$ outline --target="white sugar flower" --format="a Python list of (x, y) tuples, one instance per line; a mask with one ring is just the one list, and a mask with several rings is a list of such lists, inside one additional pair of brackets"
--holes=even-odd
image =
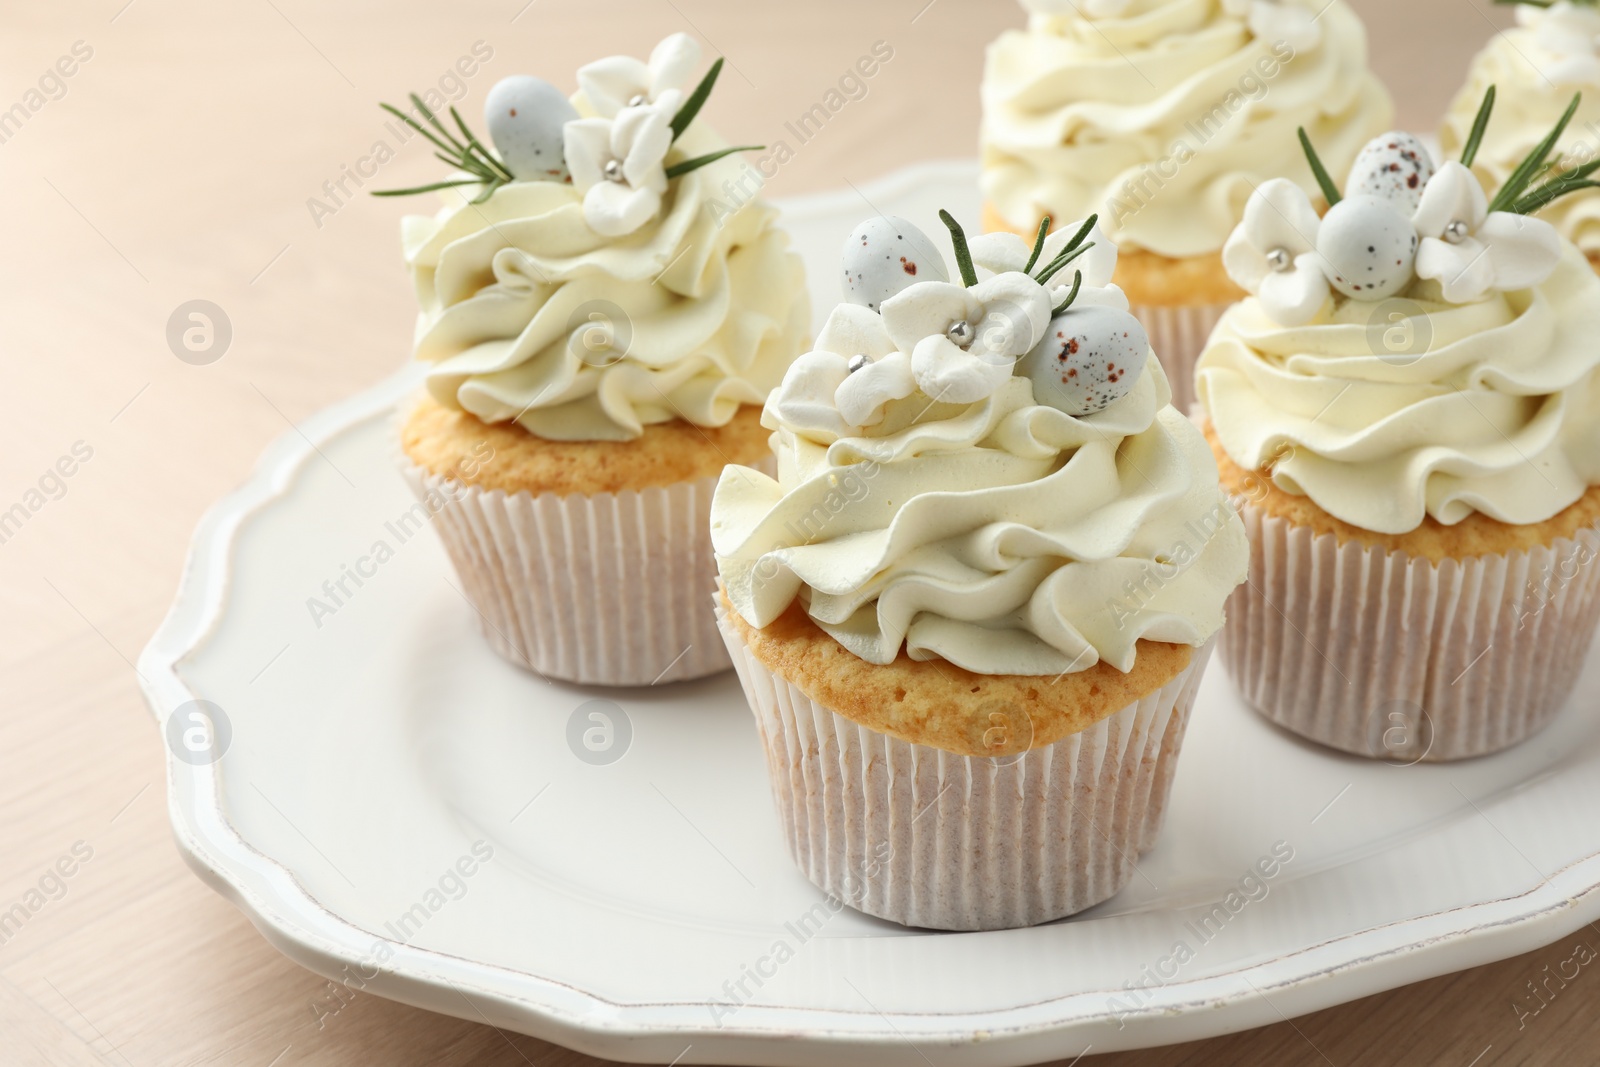
[(841, 304), (834, 309), (817, 339), (816, 350), (800, 357), (790, 368), (769, 404), (779, 423), (822, 443), (863, 434), (865, 428), (882, 422), (885, 404), (911, 395), (916, 390), (908, 354), (896, 350), (879, 314), (859, 305)]
[(1575, 4), (1567, 0), (1559, 0), (1548, 8), (1538, 9), (1522, 6), (1518, 10), (1519, 22), (1531, 26), (1535, 41), (1555, 57), (1554, 61), (1541, 65), (1541, 71), (1554, 85), (1600, 85), (1600, 12), (1593, 5)]
[(1024, 274), (1006, 271), (969, 288), (946, 282), (917, 283), (882, 303), (883, 324), (898, 351), (911, 353), (911, 369), (919, 389), (937, 402), (970, 403), (985, 399), (1012, 376), (1014, 362), (1038, 343), (1051, 317), (1050, 297), (1045, 288)]
[(889, 402), (910, 396), (916, 389), (909, 352), (899, 352), (888, 333), (881, 315), (860, 305), (842, 304), (831, 313), (817, 340), (816, 347), (845, 355), (848, 367), (854, 368), (836, 390), (835, 403), (844, 421), (855, 427), (872, 427), (883, 421), (885, 407)]
[(1253, 37), (1271, 43), (1283, 41), (1297, 52), (1315, 47), (1321, 40), (1321, 30), (1316, 20), (1317, 14), (1292, 2), (1280, 2), (1276, 0), (1221, 0), (1224, 13), (1245, 19)]
[(1231, 279), (1256, 297), (1265, 313), (1284, 326), (1300, 326), (1312, 321), (1328, 302), (1331, 291), (1320, 257), (1315, 250), (1320, 220), (1305, 191), (1288, 179), (1273, 179), (1263, 183), (1246, 203), (1242, 221), (1230, 236), (1223, 249), (1223, 263)]
[(838, 439), (857, 435), (857, 429), (842, 418), (835, 403), (836, 392), (849, 375), (846, 357), (833, 352), (818, 350), (801, 355), (788, 367), (782, 382), (769, 398), (768, 410), (778, 424), (828, 445)]
[(565, 156), (576, 189), (584, 194), (583, 215), (589, 226), (602, 236), (617, 237), (633, 233), (657, 214), (668, 183), (663, 162), (672, 143), (671, 120), (677, 106), (644, 105), (625, 108), (614, 120), (597, 118), (570, 121), (563, 127)]
[(576, 80), (596, 114), (604, 118), (616, 117), (626, 107), (652, 103), (675, 112), (682, 102), (682, 87), (700, 59), (700, 46), (689, 34), (677, 33), (664, 39), (655, 47), (647, 64), (631, 57), (621, 56), (607, 57), (579, 68)]
[(1525, 289), (1545, 281), (1553, 272), (1561, 257), (1560, 237), (1554, 227), (1541, 220), (1514, 213), (1488, 211), (1488, 200), (1478, 179), (1461, 163), (1447, 162), (1427, 184), (1413, 220), (1421, 241), (1416, 260), (1416, 275), (1439, 282), (1445, 299), (1457, 304), (1475, 301), (1491, 291)]
[[(1082, 286), (1073, 306), (1107, 306), (1127, 311), (1129, 305), (1125, 293), (1112, 282), (1118, 258), (1118, 246), (1105, 235), (1097, 222), (1084, 238), (1084, 244), (1091, 247), (1048, 281), (1052, 305), (1059, 305), (1067, 296), (1076, 272), (1082, 272)], [(1002, 232), (978, 236), (970, 240), (970, 250), (975, 266), (996, 275), (1008, 272), (1023, 272), (1032, 253), (1032, 244), (1015, 234)], [(1046, 239), (1034, 268), (1035, 274), (1053, 261), (1082, 226), (1084, 219), (1057, 227)]]

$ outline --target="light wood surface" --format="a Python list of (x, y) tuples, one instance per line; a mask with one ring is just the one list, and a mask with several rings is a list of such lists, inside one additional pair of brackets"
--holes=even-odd
[[(858, 183), (915, 160), (974, 153), (981, 44), (1022, 15), (1008, 0), (470, 0), (447, 3), (283, 0), (62, 0), (8, 5), (0, 20), (0, 111), (21, 100), (79, 42), (85, 59), (0, 147), (5, 216), (0, 272), (0, 425), (0, 512), (29, 499), (42, 504), (0, 546), (0, 909), (22, 898), (77, 845), (91, 854), (0, 951), (0, 1065), (578, 1064), (599, 1062), (496, 1030), (362, 996), (317, 1025), (326, 982), (273, 952), (241, 915), (184, 869), (167, 831), (160, 738), (138, 694), (132, 663), (169, 604), (194, 524), (207, 505), (244, 479), (261, 450), (296, 421), (382, 377), (406, 359), (413, 299), (398, 257), (399, 204), (355, 196), (317, 224), (306, 204), (384, 135), (376, 102), (434, 83), (479, 40), (494, 54), (466, 86), (469, 114), (500, 75), (545, 72), (564, 85), (577, 62), (619, 50), (641, 55), (666, 32), (691, 30), (731, 64), (708, 114), (740, 140), (774, 140), (787, 120), (806, 110), (878, 39), (892, 43), (895, 59), (777, 175), (768, 192), (781, 195)], [(1498, 1064), (1591, 1062), (1600, 1032), (1600, 979), (1586, 973), (1519, 1028), (1525, 984), (1599, 934), (1589, 929), (1538, 952), (1231, 1038), (1098, 1060), (1107, 1064)], [(1470, 55), (1509, 15), (1486, 0), (1356, 0), (1371, 24), (1376, 65), (1397, 92), (1405, 125), (1431, 127)], [(166, 322), (178, 304), (200, 297), (224, 307), (234, 331), (226, 356), (205, 367), (180, 362), (166, 344)], [(379, 175), (384, 185), (431, 177), (436, 166), (415, 143)], [(46, 476), (79, 442), (93, 454), (58, 484)]]

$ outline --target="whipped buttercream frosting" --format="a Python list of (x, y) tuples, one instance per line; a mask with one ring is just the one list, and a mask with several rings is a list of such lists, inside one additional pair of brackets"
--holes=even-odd
[[(1507, 524), (1532, 524), (1553, 517), (1600, 480), (1600, 299), (1600, 280), (1571, 245), (1552, 274), (1537, 287), (1500, 292), (1466, 305), (1423, 299), (1375, 318), (1373, 303), (1347, 300), (1311, 324), (1287, 328), (1268, 315), (1254, 296), (1227, 312), (1198, 363), (1198, 393), (1227, 454), (1245, 470), (1270, 469), (1273, 483), (1346, 522), (1379, 533), (1401, 534), (1421, 526), (1425, 515), (1451, 526), (1476, 511)], [(1392, 331), (1395, 343), (1387, 347), (1379, 335)]]
[(1387, 94), (1367, 68), (1365, 30), (1343, 0), (1027, 0), (1028, 29), (1006, 32), (990, 46), (983, 85), (983, 190), (989, 202), (1012, 228), (1026, 232), (1044, 212), (1065, 219), (1099, 212), (1108, 233), (1121, 245), (1179, 259), (1219, 252), (1253, 189), (1267, 178), (1290, 177), (1314, 195), (1316, 187), (1295, 139), (1295, 127), (1304, 126), (1336, 174), (1347, 168), (1364, 142), (1388, 127), (1393, 109)]
[[(414, 355), (430, 365), (425, 384), (437, 402), (491, 423), (513, 421), (546, 440), (626, 440), (637, 438), (647, 426), (680, 418), (704, 428), (725, 425), (742, 405), (762, 403), (807, 342), (811, 319), (802, 263), (771, 207), (757, 198), (731, 208), (721, 189), (743, 166), (731, 156), (668, 180), (655, 171), (679, 161), (719, 151), (727, 145), (698, 119), (675, 141), (648, 181), (631, 173), (638, 152), (626, 144), (616, 150), (626, 158), (618, 181), (518, 181), (499, 186), (483, 203), (472, 203), (472, 190), (445, 189), (437, 215), (404, 219), (402, 240), (420, 303)], [(606, 146), (590, 147), (579, 135), (608, 123), (581, 91), (571, 99), (582, 119), (568, 124), (569, 158), (575, 172), (601, 169)], [(597, 134), (614, 144), (658, 108), (664, 116), (679, 105), (679, 91), (646, 86), (615, 121), (618, 132)], [(598, 111), (617, 111), (617, 100)]]
[[(1029, 376), (992, 372), (1035, 343), (1048, 344), (1057, 289), (1043, 303), (1039, 322), (1024, 273), (1002, 270), (970, 289), (942, 282), (917, 283), (882, 303), (882, 314), (850, 303), (834, 309), (812, 352), (797, 361), (762, 413), (779, 463), (776, 479), (742, 466), (725, 469), (712, 504), (712, 536), (722, 579), (734, 610), (755, 627), (768, 625), (798, 600), (815, 623), (858, 658), (888, 664), (903, 650), (913, 660), (943, 659), (977, 673), (1048, 676), (1086, 669), (1103, 660), (1123, 672), (1133, 668), (1139, 638), (1199, 646), (1221, 627), (1226, 596), (1246, 577), (1247, 549), (1241, 523), (1222, 495), (1213, 458), (1199, 430), (1170, 406), (1169, 384), (1154, 358), (1127, 392), (1102, 410), (1080, 417), (1036, 400)], [(993, 323), (994, 345), (928, 357), (942, 345), (951, 314)], [(1116, 290), (1100, 287), (1086, 306), (1095, 316), (1118, 303)], [(974, 248), (974, 258), (1004, 267), (1009, 247)]]
[[(1600, 477), (1600, 282), (1579, 250), (1532, 210), (1563, 183), (1488, 187), (1463, 163), (1450, 159), (1437, 166), (1416, 137), (1392, 130), (1365, 147), (1327, 214), (1319, 217), (1303, 190), (1284, 180), (1266, 182), (1251, 199), (1222, 256), (1232, 279), (1251, 294), (1224, 314), (1197, 363), (1197, 395), (1228, 457), (1248, 471), (1266, 471), (1275, 485), (1355, 527), (1384, 534), (1406, 534), (1430, 520), (1454, 526), (1476, 512), (1507, 524), (1530, 525), (1549, 519), (1578, 500)], [(1486, 109), (1490, 131), (1499, 117)]]
[[(1584, 100), (1556, 147), (1563, 169), (1591, 161), (1600, 150), (1600, 11), (1561, 0), (1548, 9), (1518, 7), (1518, 26), (1494, 36), (1473, 61), (1465, 86), (1451, 103), (1439, 136), (1446, 155), (1458, 155), (1470, 132), (1480, 103), (1491, 84), (1496, 87), (1495, 117), (1484, 138), (1473, 166), (1488, 188), (1497, 188), (1561, 117), (1575, 93), (1582, 92)], [(1584, 252), (1600, 254), (1600, 196), (1591, 191), (1565, 197), (1539, 213)]]

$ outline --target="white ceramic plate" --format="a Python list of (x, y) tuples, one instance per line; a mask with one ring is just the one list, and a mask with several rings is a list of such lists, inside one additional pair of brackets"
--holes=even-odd
[[(918, 933), (826, 906), (787, 858), (775, 822), (753, 723), (732, 675), (667, 688), (609, 691), (550, 685), (501, 661), (487, 648), (432, 532), (397, 533), (411, 500), (394, 469), (389, 420), (412, 380), (403, 375), (310, 420), (269, 450), (251, 484), (218, 505), (201, 524), (177, 604), (140, 660), (148, 697), (170, 740), (170, 811), (180, 846), (192, 865), (295, 961), (359, 990), (549, 1039), (599, 1056), (632, 1061), (811, 1065), (864, 1055), (884, 1064), (1009, 1065), (1192, 1039), (1260, 1025), (1545, 944), (1600, 915), (1600, 738), (1592, 699), (1600, 674), (1592, 663), (1571, 708), (1541, 735), (1505, 755), (1454, 766), (1395, 767), (1348, 758), (1300, 743), (1247, 712), (1218, 664), (1203, 685), (1161, 842), (1120, 897), (1071, 920), (1032, 930), (975, 934)], [(809, 261), (819, 314), (835, 301), (836, 253), (846, 232), (870, 210), (911, 216), (942, 241), (932, 215), (940, 204), (975, 217), (973, 166), (928, 165), (854, 191), (786, 204), (787, 219)], [(570, 738), (598, 707), (614, 724), (606, 764)], [(199, 697), (223, 709), (213, 741), (184, 703)], [(349, 568), (366, 574), (334, 602), (325, 589)], [(1290, 858), (1267, 880), (1250, 873), (1273, 850)]]

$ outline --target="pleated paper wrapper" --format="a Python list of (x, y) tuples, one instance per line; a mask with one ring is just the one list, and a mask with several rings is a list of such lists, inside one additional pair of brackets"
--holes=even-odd
[(1439, 563), (1346, 542), (1266, 514), (1247, 500), (1237, 500), (1251, 545), (1250, 581), (1231, 596), (1221, 645), (1223, 658), (1242, 695), (1268, 719), (1303, 737), (1346, 752), (1398, 763), (1462, 759), (1504, 750), (1540, 730), (1561, 710), (1573, 688), (1594, 637), (1600, 606), (1600, 529), (1589, 527), (1548, 547)]
[(1152, 348), (1166, 372), (1172, 390), (1172, 403), (1180, 413), (1189, 414), (1196, 399), (1194, 379), (1197, 361), (1217, 323), (1233, 303), (1186, 307), (1177, 306), (1133, 305), (1129, 310), (1146, 329)]
[[(487, 491), (445, 478), (404, 461), (402, 471), (419, 499), (425, 503), (490, 645), (507, 660), (548, 678), (584, 684), (634, 686), (695, 679), (727, 670), (731, 664), (718, 632), (711, 597), (717, 579), (710, 537), (710, 508), (716, 477), (662, 487), (595, 495)], [(770, 473), (773, 460), (754, 465)]]
[(1166, 686), (1079, 733), (1014, 757), (974, 757), (907, 742), (867, 728), (817, 703), (758, 661), (720, 610), (724, 638), (754, 713), (766, 754), (776, 808), (791, 855), (804, 875), (833, 898), (862, 911), (906, 926), (968, 931), (1016, 928), (1059, 919), (1111, 898), (1131, 879), (1135, 861), (1157, 841), (1196, 690), (1214, 642), (1198, 649), (1189, 667)]

